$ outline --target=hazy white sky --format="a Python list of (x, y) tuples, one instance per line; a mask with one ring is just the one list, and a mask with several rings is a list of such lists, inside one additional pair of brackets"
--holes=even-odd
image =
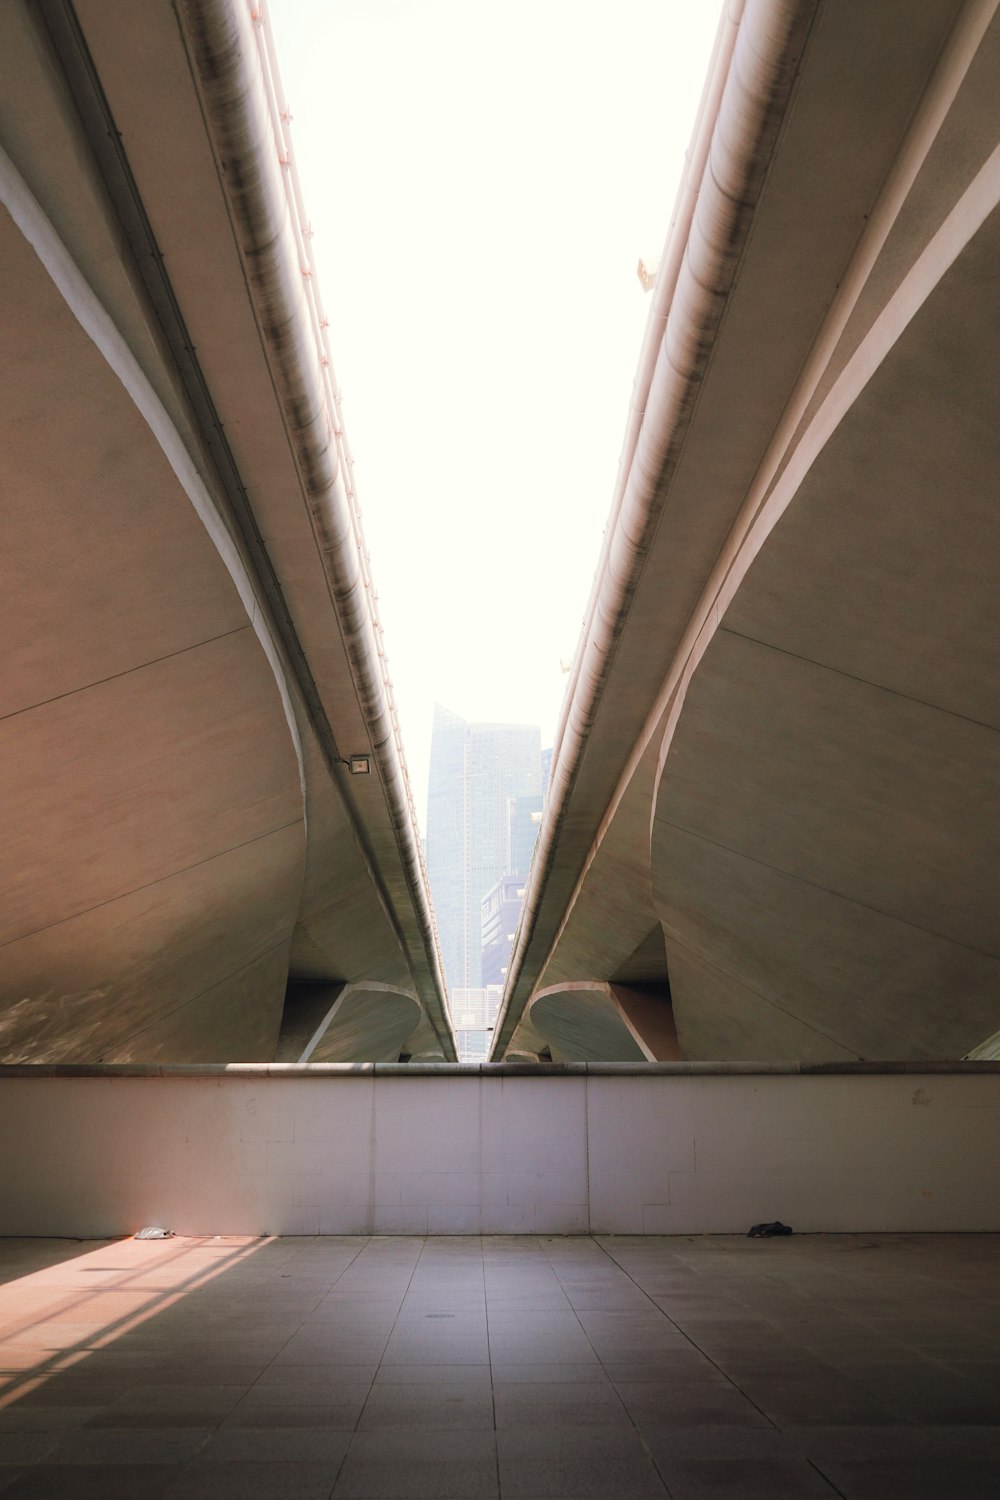
[(509, 0), (502, 6), (479, 0), (268, 0), (331, 340), (416, 803), (423, 821), (433, 702), (439, 700), (467, 718), (540, 723), (544, 744), (551, 743), (566, 680), (559, 667), (576, 646), (615, 480), (630, 391), (649, 305), (636, 276), (636, 262), (661, 250), (715, 32), (720, 0)]

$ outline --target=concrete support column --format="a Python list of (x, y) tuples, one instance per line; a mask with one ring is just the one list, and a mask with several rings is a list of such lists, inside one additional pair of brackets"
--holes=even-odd
[(588, 980), (566, 982), (540, 990), (529, 1003), (528, 1012), (532, 1028), (549, 1043), (554, 1061), (669, 1061), (681, 1058), (667, 984), (628, 985)]

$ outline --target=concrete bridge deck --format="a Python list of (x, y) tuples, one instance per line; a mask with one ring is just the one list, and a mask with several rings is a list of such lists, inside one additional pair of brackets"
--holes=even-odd
[(994, 3), (751, 3), (727, 8), (656, 289), (630, 407), (611, 518), (555, 746), (549, 796), (496, 1035), (495, 1053), (564, 1058), (956, 1058), (997, 1049), (1000, 958), (993, 875), (1000, 855), (995, 809), (1000, 781), (1000, 689), (996, 422), (1000, 146), (992, 100), (1000, 55), (1000, 24)]
[(5, 497), (5, 567), (1, 603), (0, 755), (5, 769), (0, 1057), (31, 1062), (273, 1059), (290, 982), (329, 1019), (317, 1054), (330, 1060), (396, 1058), (404, 1051), (454, 1057), (433, 920), (340, 408), (266, 33), (245, 4), (14, 3), (5, 7), (0, 76), (0, 249), (4, 270), (0, 483)]

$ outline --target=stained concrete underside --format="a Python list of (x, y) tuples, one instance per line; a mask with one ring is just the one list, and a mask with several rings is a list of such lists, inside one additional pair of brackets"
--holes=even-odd
[(912, 1500), (994, 1500), (1000, 1468), (1000, 1301), (995, 1276), (997, 1236), (741, 1238), (556, 1238), (0, 1241), (0, 1492), (14, 1500), (56, 1496), (190, 1500), (451, 1497), (632, 1497), (884, 1500), (896, 1495)]

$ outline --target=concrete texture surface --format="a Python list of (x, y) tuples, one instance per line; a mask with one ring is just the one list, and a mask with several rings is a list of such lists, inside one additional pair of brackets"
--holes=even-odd
[[(642, 982), (669, 984), (681, 1056), (696, 1059), (963, 1058), (997, 1034), (996, 829), (986, 810), (996, 802), (1000, 716), (997, 562), (996, 324), (1000, 162), (991, 93), (1000, 57), (1000, 20), (992, 3), (773, 6), (761, 0), (744, 8), (730, 64), (720, 64), (718, 116), (706, 115), (691, 152), (691, 220), (680, 211), (660, 264), (681, 269), (655, 293), (613, 512), (554, 752), (548, 822), (542, 830), (494, 1047), (595, 1059), (608, 1055), (610, 1014), (587, 998), (642, 952)], [(725, 240), (712, 237), (736, 200), (744, 209)], [(751, 103), (758, 62), (771, 84), (765, 100)], [(686, 271), (709, 258), (718, 252), (695, 289)], [(654, 922), (665, 941), (652, 967)], [(729, 197), (715, 196), (724, 159)], [(559, 1009), (536, 1000), (559, 989)]]
[[(388, 1049), (453, 1053), (425, 885), (372, 603), (347, 616), (350, 590), (367, 601), (363, 540), (344, 488), (343, 433), (320, 334), (304, 311), (302, 266), (264, 85), (239, 96), (250, 118), (241, 161), (218, 145), (219, 118), (199, 94), (197, 54), (178, 7), (160, 2), (111, 13), (106, 4), (38, 5), (12, 0), (0, 64), (0, 261), (13, 295), (2, 306), (0, 481), (5, 497), (5, 557), (0, 602), (0, 755), (4, 768), (4, 968), (0, 983), (0, 1058), (36, 1062), (272, 1060), (277, 1050), (288, 978), (334, 988), (355, 980), (405, 990), (409, 1026), (369, 1005), (370, 1037), (357, 1010), (337, 1055), (383, 1057)], [(268, 184), (275, 229), (268, 229), (269, 298), (246, 272), (241, 220), (226, 191), (235, 179)], [(234, 22), (227, 64), (259, 71), (259, 36), (242, 4), (187, 7), (188, 19)], [(352, 778), (345, 757), (370, 755), (374, 774)], [(322, 461), (304, 461), (312, 430), (322, 431)], [(294, 317), (274, 322), (281, 297), (294, 301)]]
[(14, 1500), (66, 1497), (243, 1500), (408, 1500), (530, 1500), (668, 1496), (675, 1500), (808, 1500), (839, 1496), (844, 1500), (994, 1500), (1000, 1475), (1000, 1311), (996, 1236), (737, 1238), (206, 1239), (0, 1242), (0, 1492)]

